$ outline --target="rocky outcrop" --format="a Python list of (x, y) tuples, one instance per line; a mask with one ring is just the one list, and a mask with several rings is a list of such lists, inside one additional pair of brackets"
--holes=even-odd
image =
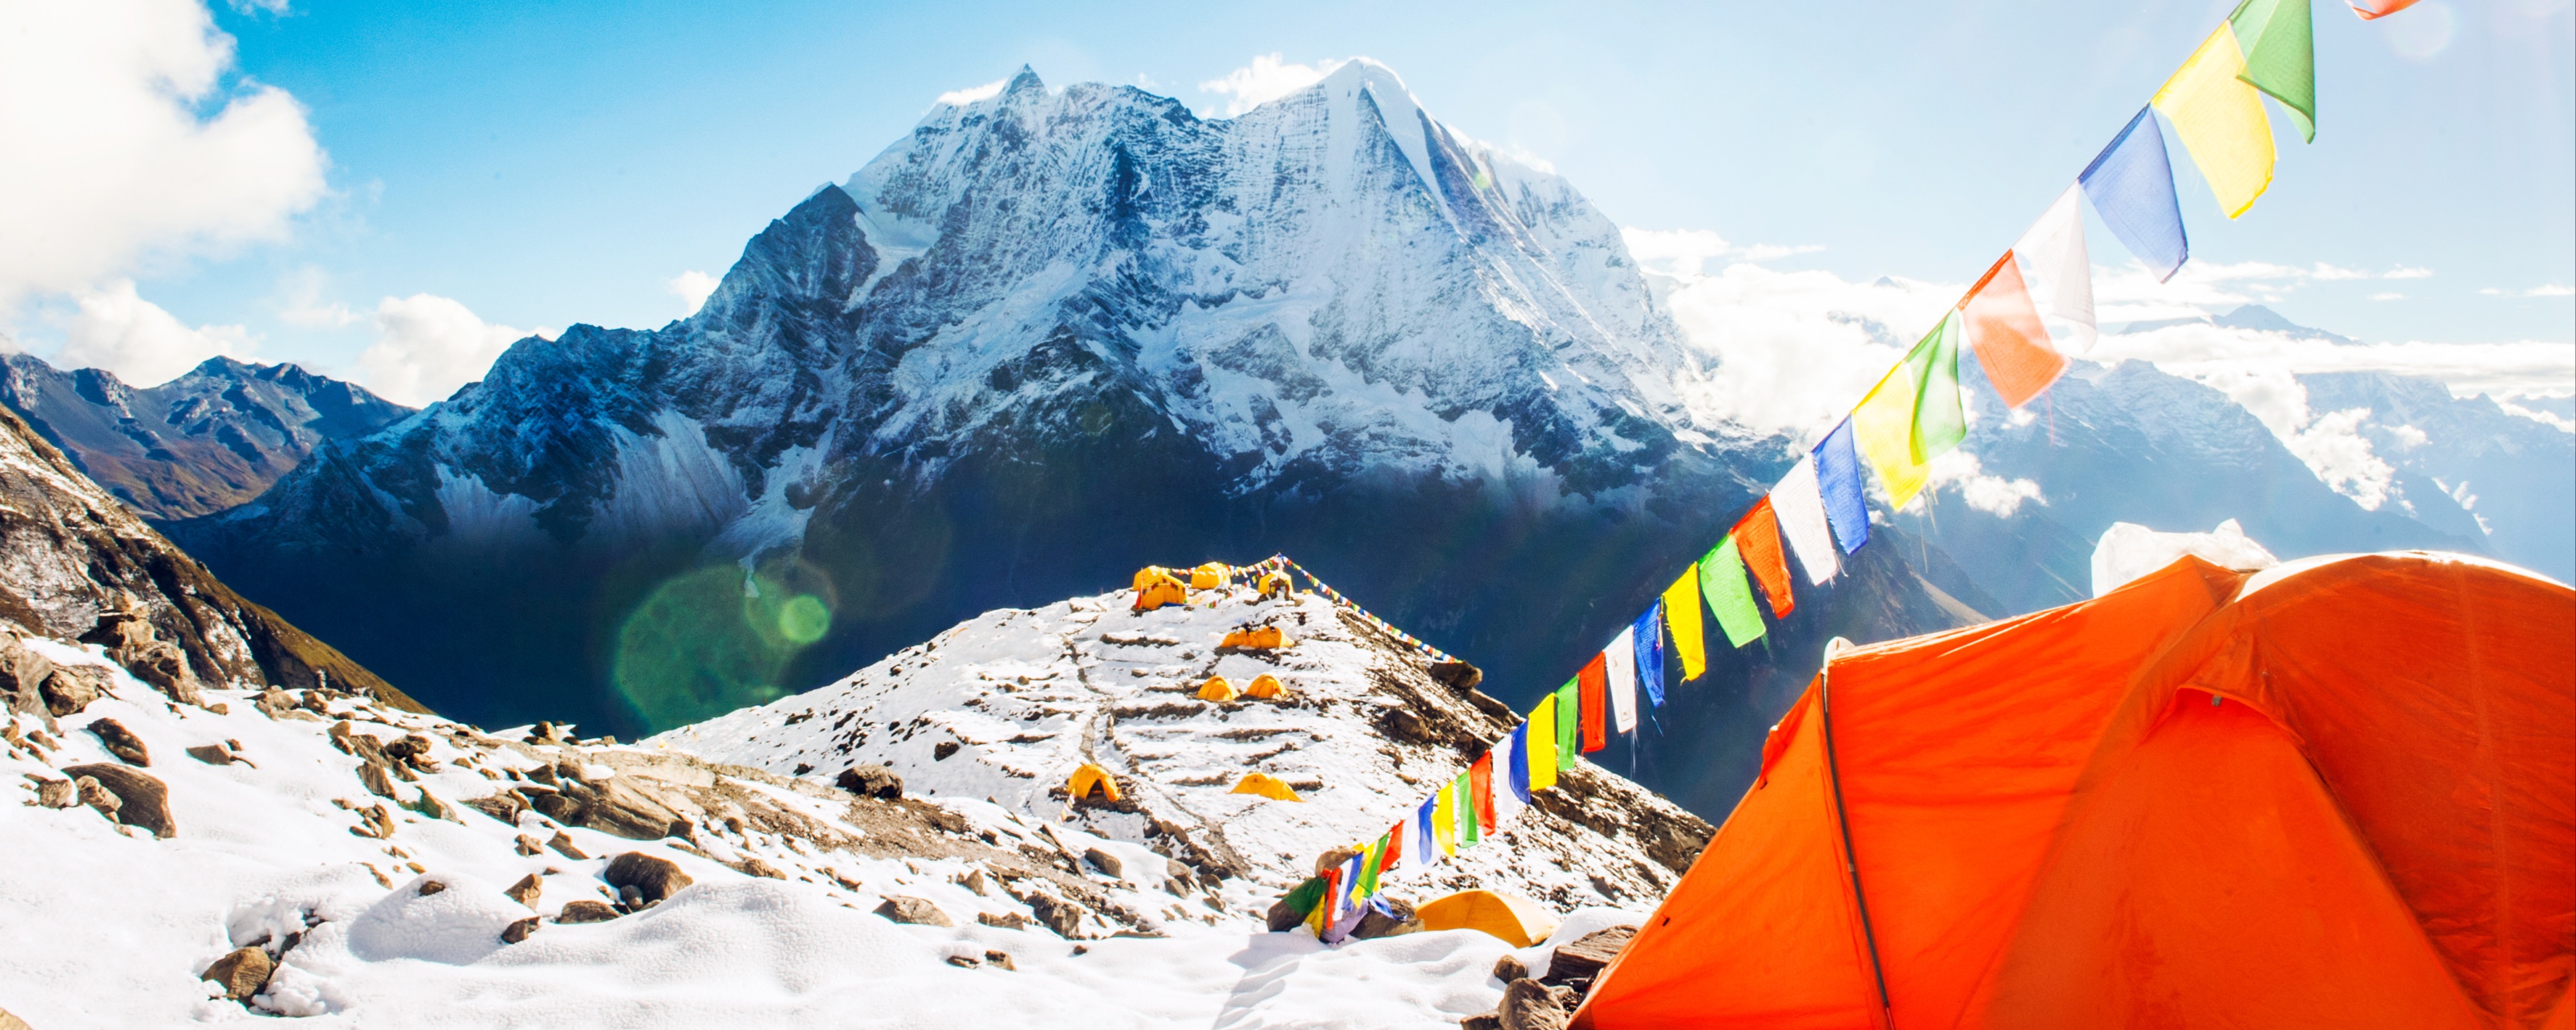
[(168, 806), (167, 789), (159, 779), (122, 765), (108, 764), (84, 764), (62, 769), (63, 774), (78, 781), (84, 778), (92, 779), (118, 802), (111, 816), (115, 821), (150, 831), (157, 838), (175, 837), (175, 824)]

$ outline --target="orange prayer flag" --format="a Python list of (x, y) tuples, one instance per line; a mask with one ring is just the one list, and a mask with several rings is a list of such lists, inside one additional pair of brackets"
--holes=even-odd
[(2047, 388), (2068, 368), (2069, 360), (2055, 348), (2030, 297), (2013, 255), (2008, 249), (1961, 303), (1971, 344), (1992, 386), (2010, 407), (2018, 408)]
[(1772, 505), (1767, 496), (1749, 511), (1730, 532), (1737, 543), (1740, 556), (1756, 582), (1760, 585), (1775, 618), (1786, 618), (1794, 608), (1788, 567)]
[(1578, 674), (1580, 703), (1579, 714), (1582, 742), (1581, 749), (1585, 754), (1606, 748), (1607, 733), (1605, 722), (1607, 711), (1607, 667), (1605, 657), (1597, 651)]

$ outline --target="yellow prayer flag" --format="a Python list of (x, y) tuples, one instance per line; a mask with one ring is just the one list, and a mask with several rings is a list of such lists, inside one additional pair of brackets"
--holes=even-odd
[(2154, 95), (2150, 104), (2171, 122), (2229, 218), (2239, 217), (2269, 187), (2276, 153), (2259, 91), (2241, 78), (2248, 68), (2232, 27), (2223, 23)]
[(1540, 701), (1528, 717), (1528, 730), (1524, 734), (1530, 790), (1550, 788), (1556, 781), (1559, 761), (1556, 750), (1556, 697), (1552, 694)]
[(1877, 471), (1889, 495), (1890, 510), (1901, 510), (1928, 482), (1928, 463), (1914, 462), (1912, 440), (1915, 410), (1915, 388), (1904, 364), (1897, 365), (1869, 393), (1850, 417), (1858, 448)]
[(1706, 660), (1703, 642), (1702, 606), (1698, 588), (1699, 573), (1695, 562), (1663, 594), (1664, 610), (1671, 633), (1672, 648), (1681, 658), (1684, 682), (1697, 679), (1705, 672)]
[(1458, 849), (1456, 841), (1456, 826), (1457, 816), (1454, 801), (1455, 792), (1450, 784), (1445, 784), (1435, 792), (1435, 803), (1432, 825), (1436, 841), (1443, 855), (1454, 855)]

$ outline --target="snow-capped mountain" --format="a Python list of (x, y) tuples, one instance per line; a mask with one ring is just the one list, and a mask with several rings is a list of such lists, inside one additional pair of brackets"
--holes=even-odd
[(59, 370), (29, 354), (0, 354), (0, 403), (21, 415), (41, 437), (62, 449), (83, 472), (147, 518), (162, 520), (212, 515), (254, 499), (326, 441), (355, 439), (374, 432), (412, 412), (354, 385), (309, 372), (293, 364), (253, 365), (218, 356), (159, 387), (134, 388), (102, 369)]
[(2382, 373), (2323, 373), (2298, 376), (2313, 411), (2353, 414), (2354, 432), (2371, 443), (2372, 453), (2391, 467), (2391, 506), (2447, 533), (2475, 540), (2495, 556), (2566, 581), (2576, 581), (2576, 435), (2563, 426), (2508, 411), (2490, 396), (2455, 397), (2442, 383), (2427, 379)]
[[(1025, 72), (989, 99), (941, 107), (846, 182), (821, 188), (758, 236), (696, 316), (649, 332), (581, 326), (515, 345), (478, 385), (364, 440), (321, 450), (252, 506), (174, 529), (204, 558), (454, 714), (498, 723), (561, 717), (624, 729), (653, 725), (632, 699), (664, 670), (688, 669), (723, 706), (763, 702), (888, 653), (976, 612), (1104, 589), (1143, 565), (1290, 553), (1407, 627), (1492, 670), (1492, 690), (1518, 703), (1552, 687), (1649, 601), (1788, 461), (1785, 449), (1691, 412), (1680, 385), (1713, 372), (1683, 349), (1610, 224), (1566, 183), (1458, 135), (1428, 116), (1384, 67), (1364, 61), (1233, 120), (1200, 119), (1169, 98), (1098, 83), (1051, 90)], [(781, 637), (772, 604), (819, 604), (818, 636)], [(1938, 610), (1918, 590), (1890, 610)], [(761, 614), (746, 622), (744, 568)]]

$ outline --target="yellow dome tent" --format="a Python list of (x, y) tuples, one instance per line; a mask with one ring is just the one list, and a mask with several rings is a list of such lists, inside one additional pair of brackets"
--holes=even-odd
[(1071, 776), (1066, 785), (1071, 798), (1078, 802), (1087, 797), (1096, 789), (1105, 795), (1106, 801), (1117, 802), (1122, 800), (1121, 792), (1113, 776), (1108, 771), (1093, 763), (1083, 763)]
[(1244, 775), (1229, 793), (1256, 795), (1282, 801), (1303, 802), (1301, 798), (1285, 783), (1265, 773), (1253, 772)]
[(1285, 698), (1288, 694), (1287, 687), (1273, 675), (1265, 673), (1256, 677), (1243, 692), (1244, 697), (1263, 700), (1277, 700)]
[(1150, 565), (1139, 571), (1134, 578), (1136, 597), (1133, 608), (1138, 611), (1152, 611), (1166, 604), (1179, 604), (1188, 602), (1187, 587), (1168, 570)]
[(1256, 628), (1238, 629), (1230, 632), (1223, 637), (1219, 644), (1220, 648), (1251, 649), (1274, 649), (1289, 646), (1293, 643), (1281, 629), (1275, 626), (1264, 626)]
[(1190, 588), (1194, 590), (1215, 589), (1224, 586), (1231, 576), (1232, 567), (1218, 562), (1209, 562), (1190, 570)]
[(1221, 676), (1212, 676), (1202, 684), (1197, 694), (1200, 699), (1222, 703), (1235, 701), (1240, 695), (1227, 679)]
[(1263, 575), (1257, 583), (1258, 594), (1264, 599), (1286, 599), (1292, 591), (1292, 582), (1286, 573), (1274, 570)]
[(1467, 890), (1447, 895), (1418, 907), (1416, 913), (1425, 930), (1469, 929), (1484, 932), (1518, 948), (1529, 947), (1545, 940), (1560, 922), (1552, 912), (1534, 900), (1516, 895), (1483, 890)]

